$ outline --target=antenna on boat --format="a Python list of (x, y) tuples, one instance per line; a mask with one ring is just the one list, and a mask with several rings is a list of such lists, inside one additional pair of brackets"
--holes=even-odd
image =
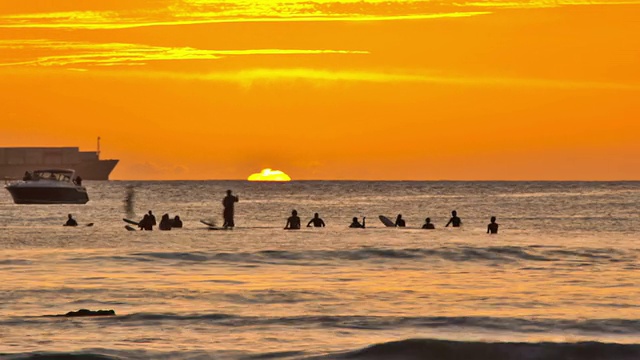
[(100, 155), (100, 136), (98, 136), (97, 139), (97, 150), (96, 152), (98, 159)]

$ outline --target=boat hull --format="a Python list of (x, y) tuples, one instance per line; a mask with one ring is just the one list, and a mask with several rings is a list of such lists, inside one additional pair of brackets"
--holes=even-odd
[(89, 200), (87, 192), (84, 187), (28, 187), (12, 186), (10, 185), (5, 188), (10, 192), (15, 204), (86, 204)]

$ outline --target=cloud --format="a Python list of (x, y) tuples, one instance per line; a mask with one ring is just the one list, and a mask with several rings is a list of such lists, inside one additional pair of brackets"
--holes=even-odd
[(486, 11), (459, 11), (450, 6), (445, 9), (396, 6), (387, 6), (383, 9), (365, 2), (346, 6), (339, 2), (320, 4), (309, 2), (291, 2), (270, 5), (258, 3), (213, 3), (205, 7), (201, 6), (195, 8), (191, 6), (177, 5), (168, 9), (150, 9), (132, 12), (122, 11), (86, 11), (14, 14), (0, 16), (0, 28), (32, 28), (92, 30), (103, 29), (121, 29), (158, 26), (177, 26), (220, 23), (273, 22), (313, 22), (336, 21), (391, 21), (466, 17), (490, 14)]
[[(0, 66), (33, 66), (56, 67), (74, 66), (77, 71), (79, 66), (137, 66), (156, 61), (183, 60), (214, 60), (231, 56), (266, 55), (309, 55), (332, 54), (368, 54), (368, 51), (350, 50), (307, 49), (255, 49), (233, 50), (213, 50), (197, 49), (189, 47), (166, 47), (135, 44), (111, 43), (70, 42), (41, 39), (39, 40), (0, 40), (0, 50), (13, 50), (11, 60), (0, 60)], [(45, 52), (49, 54), (35, 57), (31, 54)]]
[(640, 83), (624, 83), (581, 81), (558, 79), (524, 78), (503, 77), (499, 76), (491, 77), (483, 77), (440, 74), (436, 75), (421, 71), (411, 72), (390, 70), (385, 72), (346, 70), (338, 71), (308, 68), (279, 68), (275, 69), (259, 68), (244, 70), (223, 72), (195, 73), (154, 72), (148, 73), (137, 72), (137, 76), (159, 78), (163, 77), (191, 81), (211, 81), (236, 83), (242, 86), (246, 87), (265, 82), (286, 82), (305, 81), (315, 85), (343, 82), (394, 83), (437, 84), (493, 87), (514, 87), (572, 89), (592, 89), (640, 91)]
[[(476, 16), (490, 14), (490, 10), (496, 10), (502, 8), (539, 8), (584, 5), (601, 5), (640, 4), (640, 0), (487, 0), (460, 1), (452, 0), (411, 0), (401, 1), (379, 0), (288, 0), (278, 1), (268, 0), (234, 1), (204, 0), (176, 0), (171, 2), (167, 0), (156, 2), (141, 1), (140, 5), (117, 9), (113, 4), (111, 9), (72, 11), (55, 11), (35, 13), (17, 13), (0, 15), (0, 28), (96, 29), (119, 29), (154, 26), (174, 26), (198, 24), (237, 22), (288, 22), (351, 21), (393, 21)], [(109, 7), (101, 4), (101, 8)]]

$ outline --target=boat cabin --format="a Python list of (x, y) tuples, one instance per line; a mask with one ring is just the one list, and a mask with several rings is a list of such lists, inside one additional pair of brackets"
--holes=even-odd
[(75, 171), (66, 169), (49, 169), (45, 170), (35, 170), (32, 176), (32, 180), (51, 180), (65, 182), (72, 182), (74, 175)]

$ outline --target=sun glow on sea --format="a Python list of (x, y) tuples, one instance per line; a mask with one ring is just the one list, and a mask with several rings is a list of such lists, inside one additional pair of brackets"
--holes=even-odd
[(288, 175), (283, 172), (279, 170), (274, 170), (267, 168), (261, 171), (260, 173), (256, 173), (252, 174), (248, 177), (248, 181), (278, 181), (282, 182), (291, 181), (291, 179)]

